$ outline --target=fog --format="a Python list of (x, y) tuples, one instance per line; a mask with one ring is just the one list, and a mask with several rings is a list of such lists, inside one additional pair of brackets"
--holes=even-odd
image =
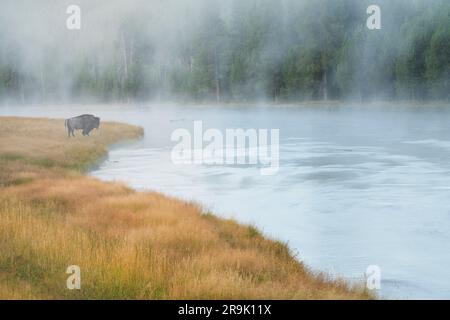
[[(83, 113), (92, 113), (106, 121), (119, 121), (142, 126), (146, 135), (137, 142), (111, 150), (110, 155), (91, 174), (104, 180), (123, 180), (135, 189), (156, 190), (188, 200), (197, 201), (217, 214), (260, 227), (265, 234), (287, 242), (312, 269), (359, 280), (369, 264), (383, 266), (383, 295), (391, 297), (450, 298), (448, 237), (450, 228), (448, 221), (450, 170), (447, 159), (450, 154), (449, 106), (450, 96), (450, 0), (213, 0), (39, 0), (0, 0), (0, 115), (68, 118)], [(190, 128), (197, 119), (205, 122), (205, 128), (217, 128), (225, 132), (229, 128), (280, 128), (280, 171), (272, 178), (259, 175), (258, 167), (194, 165), (176, 168), (170, 157), (171, 133), (178, 128)], [(376, 4), (380, 10), (380, 28), (372, 30), (367, 26), (367, 6)], [(67, 22), (74, 13), (66, 13), (71, 4), (81, 8), (81, 29), (68, 29)], [(287, 104), (276, 108), (254, 108), (263, 104)], [(311, 101), (321, 103), (303, 108), (290, 108)], [(225, 108), (231, 103), (237, 108)]]
[[(2, 0), (0, 18), (0, 98), (2, 102), (36, 103), (49, 102), (118, 101), (122, 102), (156, 100), (197, 101), (281, 101), (358, 99), (362, 100), (385, 99), (448, 99), (450, 64), (444, 43), (449, 39), (449, 2), (442, 0), (417, 0), (375, 1), (381, 9), (381, 30), (369, 30), (366, 26), (367, 8), (374, 1), (346, 0), (284, 0), (275, 2), (267, 0), (197, 0), (65, 1), (45, 0), (37, 2)], [(69, 30), (66, 26), (68, 6), (74, 4), (81, 8), (81, 30)]]

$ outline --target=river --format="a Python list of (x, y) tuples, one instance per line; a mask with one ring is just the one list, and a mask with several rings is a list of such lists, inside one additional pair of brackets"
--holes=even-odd
[[(108, 157), (91, 172), (93, 176), (106, 180), (120, 180), (139, 190), (154, 190), (201, 203), (206, 208), (221, 216), (256, 225), (268, 236), (287, 242), (300, 260), (313, 269), (349, 279), (363, 281), (367, 266), (378, 265), (381, 271), (381, 296), (385, 298), (450, 298), (450, 108), (436, 106), (420, 107), (390, 106), (297, 106), (275, 107), (253, 106), (180, 106), (167, 104), (149, 105), (58, 106), (0, 107), (0, 115), (68, 117), (84, 113), (93, 113), (105, 120), (115, 120), (139, 125), (145, 128), (145, 136), (141, 140), (112, 148)], [(223, 131), (228, 128), (259, 129), (280, 129), (280, 168), (276, 175), (261, 175), (257, 165), (208, 165), (204, 164), (176, 165), (171, 160), (171, 151), (175, 143), (170, 138), (174, 129), (183, 128), (192, 131), (194, 121), (202, 121), (204, 128), (216, 128)]]

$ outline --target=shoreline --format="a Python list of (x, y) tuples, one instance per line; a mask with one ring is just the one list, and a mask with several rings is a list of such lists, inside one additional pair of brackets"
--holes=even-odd
[[(4, 169), (0, 175), (0, 236), (2, 244), (0, 259), (0, 297), (4, 299), (218, 299), (368, 299), (375, 298), (363, 289), (354, 287), (342, 279), (332, 280), (326, 275), (310, 271), (292, 253), (286, 244), (267, 238), (256, 228), (220, 218), (204, 210), (197, 204), (183, 201), (154, 192), (139, 192), (119, 183), (102, 181), (86, 175), (86, 170), (107, 154), (110, 145), (143, 136), (142, 128), (119, 123), (105, 123), (89, 137), (78, 136), (69, 140), (64, 133), (63, 120), (39, 118), (0, 117), (0, 163)], [(64, 272), (67, 266), (76, 263), (80, 265), (84, 278), (82, 290), (71, 291), (64, 288), (67, 276)]]
[(418, 101), (420, 100), (402, 100), (392, 101), (384, 100), (363, 102), (348, 100), (308, 100), (310, 101), (286, 102), (270, 102), (266, 101), (242, 102), (228, 102), (206, 101), (192, 102), (162, 101), (138, 101), (126, 103), (116, 102), (111, 103), (103, 102), (99, 102), (61, 103), (17, 104), (0, 104), (0, 109), (17, 106), (33, 108), (38, 108), (43, 106), (53, 108), (51, 107), (60, 108), (63, 106), (73, 108), (89, 106), (100, 106), (107, 105), (114, 108), (119, 108), (134, 105), (144, 108), (151, 108), (156, 106), (175, 107), (180, 108), (185, 107), (208, 108), (215, 108), (219, 107), (228, 108), (300, 108), (359, 108), (363, 109), (378, 108), (433, 108), (450, 107), (450, 101), (440, 100)]

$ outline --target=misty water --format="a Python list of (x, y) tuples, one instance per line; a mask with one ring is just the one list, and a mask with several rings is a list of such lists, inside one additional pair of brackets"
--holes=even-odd
[[(175, 106), (171, 105), (131, 106), (110, 106), (50, 107), (0, 107), (0, 115), (67, 117), (87, 112), (96, 114), (104, 120), (116, 120), (144, 126), (145, 135), (141, 140), (112, 147), (108, 157), (90, 173), (101, 179), (122, 181), (139, 190), (154, 190), (201, 203), (206, 208), (221, 216), (256, 225), (268, 236), (287, 242), (301, 261), (313, 269), (357, 281), (364, 281), (364, 274), (369, 264), (381, 267), (381, 296), (389, 298), (450, 298), (450, 110), (442, 107), (311, 107)], [(171, 133), (179, 127), (193, 131), (193, 121), (202, 120), (204, 128), (280, 129), (280, 168), (278, 174), (264, 177), (257, 166), (193, 165), (174, 165), (171, 160), (171, 150), (176, 143), (170, 140)], [(77, 139), (89, 139), (78, 133)]]

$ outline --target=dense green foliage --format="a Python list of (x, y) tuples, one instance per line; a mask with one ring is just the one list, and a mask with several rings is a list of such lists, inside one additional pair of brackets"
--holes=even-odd
[[(75, 36), (67, 32), (62, 36), (71, 40), (62, 47), (60, 38), (32, 48), (25, 46), (15, 39), (0, 38), (0, 97), (20, 101), (77, 101), (83, 99), (94, 99), (98, 101), (123, 101), (156, 99), (241, 101), (253, 101), (261, 99), (272, 101), (289, 101), (333, 99), (406, 99), (410, 100), (435, 99), (450, 99), (450, 1), (445, 0), (238, 0), (221, 2), (197, 0), (195, 7), (184, 2), (168, 1), (172, 6), (163, 7), (148, 6), (126, 11), (98, 40), (82, 41), (89, 36), (90, 30)], [(370, 30), (366, 27), (367, 7), (372, 3), (381, 6), (382, 30)], [(40, 58), (31, 60), (27, 57), (38, 49)], [(163, 20), (161, 12), (165, 12), (170, 17)]]

